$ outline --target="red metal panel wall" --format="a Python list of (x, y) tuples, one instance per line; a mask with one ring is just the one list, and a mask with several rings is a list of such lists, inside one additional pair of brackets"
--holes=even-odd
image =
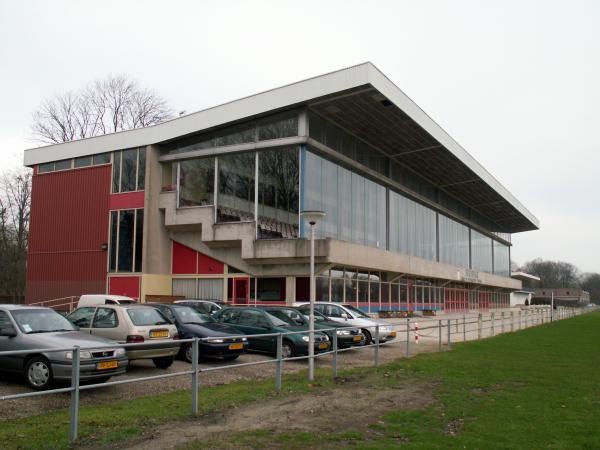
[(81, 169), (34, 175), (32, 183), (32, 203), (31, 207), (26, 301), (30, 303), (50, 299), (88, 293), (103, 293), (106, 289), (107, 251), (101, 249), (102, 244), (108, 243), (109, 202), (111, 181), (111, 166), (107, 165)]
[(129, 209), (144, 208), (144, 191), (136, 191), (138, 192), (133, 192), (114, 194), (110, 195), (110, 210)]
[(140, 293), (140, 277), (136, 276), (114, 276), (109, 278), (109, 294), (118, 295), (122, 295), (131, 297), (139, 301)]
[(186, 246), (172, 240), (172, 274), (205, 274), (209, 275), (216, 274), (224, 274), (224, 264), (217, 260), (194, 250)]
[(172, 244), (172, 274), (195, 274), (197, 269), (197, 258), (196, 253), (193, 249), (173, 241)]

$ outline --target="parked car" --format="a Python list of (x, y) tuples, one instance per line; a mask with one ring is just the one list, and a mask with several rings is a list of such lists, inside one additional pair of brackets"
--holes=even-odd
[[(278, 333), (284, 333), (292, 331), (308, 331), (307, 326), (298, 324), (283, 313), (279, 318), (266, 309), (251, 307), (228, 307), (217, 312), (214, 317), (217, 321), (231, 325), (247, 335)], [(287, 358), (298, 355), (308, 355), (308, 333), (298, 333), (283, 336), (282, 357)], [(274, 354), (277, 350), (277, 339), (274, 335), (266, 337), (249, 337), (249, 349)], [(315, 352), (323, 352), (329, 350), (330, 346), (329, 338), (325, 333), (315, 332)]]
[[(349, 304), (345, 304), (329, 302), (315, 302), (315, 310), (321, 313), (330, 319), (342, 323), (360, 328), (365, 337), (368, 344), (373, 343), (376, 331), (376, 325), (379, 325), (379, 341), (384, 342), (388, 341), (396, 337), (396, 333), (390, 323), (372, 318), (362, 311), (354, 306)], [(297, 304), (300, 307), (309, 306), (309, 303), (302, 302)]]
[(130, 297), (122, 296), (118, 295), (96, 294), (85, 294), (80, 297), (77, 306), (78, 308), (86, 306), (93, 306), (105, 304), (137, 304), (136, 300)]
[(157, 368), (169, 368), (172, 364), (175, 356), (180, 350), (179, 338), (176, 327), (159, 311), (155, 308), (150, 306), (137, 304), (111, 305), (110, 304), (78, 308), (66, 317), (82, 330), (91, 334), (114, 340), (120, 343), (148, 343), (148, 345), (127, 348), (126, 352), (129, 360), (152, 359)]
[[(104, 382), (113, 376), (125, 373), (128, 363), (125, 350), (117, 346), (116, 342), (97, 336), (82, 332), (68, 320), (50, 308), (15, 305), (0, 305), (0, 351), (47, 349), (61, 349), (80, 346), (80, 381)], [(0, 356), (0, 370), (22, 374), (30, 387), (37, 390), (49, 389), (55, 381), (71, 381), (73, 351), (51, 351), (51, 350), (33, 354), (6, 356)], [(112, 347), (97, 348), (109, 345)]]
[(184, 300), (178, 300), (173, 303), (178, 304), (189, 306), (197, 310), (198, 312), (211, 315), (223, 308), (226, 304), (224, 302), (217, 300), (186, 299)]
[[(234, 360), (248, 348), (248, 341), (246, 337), (227, 337), (244, 334), (235, 328), (229, 325), (217, 322), (209, 314), (203, 314), (188, 306), (181, 304), (150, 304), (158, 309), (176, 326), (180, 339), (188, 339), (196, 337), (210, 339), (199, 342), (199, 356), (221, 357), (225, 360)], [(180, 356), (188, 362), (192, 362), (192, 343), (181, 344)]]
[[(315, 321), (315, 329), (326, 329), (325, 333), (328, 335), (330, 340), (333, 340), (333, 336), (334, 332), (332, 328), (336, 329), (338, 348), (347, 348), (353, 346), (366, 345), (366, 339), (359, 329), (355, 328), (351, 328), (346, 324), (331, 320), (319, 312), (315, 309), (314, 313)], [(304, 307), (292, 308), (286, 308), (283, 310), (290, 313), (290, 314), (299, 312), (303, 316), (303, 320), (308, 326), (308, 322), (310, 313), (309, 307), (303, 306)]]

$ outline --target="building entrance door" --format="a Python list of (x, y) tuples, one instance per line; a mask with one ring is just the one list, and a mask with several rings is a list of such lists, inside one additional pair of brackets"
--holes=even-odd
[(249, 304), (250, 278), (248, 277), (237, 277), (233, 279), (233, 289), (232, 298), (234, 304)]

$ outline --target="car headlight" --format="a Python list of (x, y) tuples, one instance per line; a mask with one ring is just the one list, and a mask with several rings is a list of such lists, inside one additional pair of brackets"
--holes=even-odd
[(309, 342), (309, 336), (302, 336), (302, 340), (305, 342)]
[[(91, 359), (92, 357), (91, 352), (86, 350), (80, 350), (80, 360), (83, 359)], [(65, 353), (65, 358), (68, 360), (72, 360), (73, 358), (73, 352), (71, 351), (69, 351)]]
[(225, 341), (222, 339), (208, 339), (207, 342), (212, 343), (222, 343)]
[(126, 355), (126, 350), (123, 348), (117, 348), (114, 353), (114, 356), (117, 357), (121, 357)]
[(336, 333), (339, 336), (347, 336), (351, 334), (351, 331), (347, 330), (337, 330)]
[(243, 337), (242, 340), (243, 342), (247, 342), (248, 339), (245, 337)]

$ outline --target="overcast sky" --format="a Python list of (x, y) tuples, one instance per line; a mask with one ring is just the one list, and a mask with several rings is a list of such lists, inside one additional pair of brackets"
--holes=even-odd
[(30, 137), (31, 113), (50, 95), (80, 88), (92, 80), (111, 74), (128, 74), (167, 99), (175, 110), (191, 112), (257, 92), (366, 61), (373, 62), (499, 180), (541, 220), (541, 230), (513, 235), (512, 258), (519, 264), (537, 257), (572, 262), (584, 271), (600, 271), (600, 1), (361, 1), (138, 1), (22, 1), (0, 0), (0, 168), (20, 167), (23, 150), (36, 145)]

